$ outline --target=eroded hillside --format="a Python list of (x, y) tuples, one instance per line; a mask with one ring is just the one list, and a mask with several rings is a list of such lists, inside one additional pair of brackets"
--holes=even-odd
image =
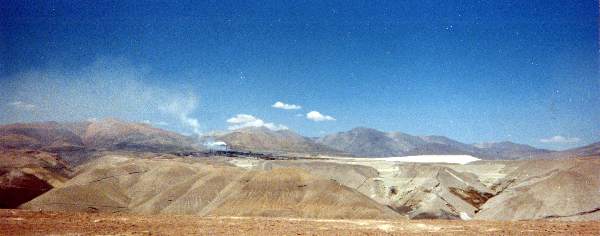
[(530, 161), (477, 161), (465, 164), (400, 162), (383, 159), (331, 157), (285, 160), (266, 160), (247, 158), (214, 157), (210, 158), (176, 158), (172, 156), (139, 156), (111, 155), (97, 159), (79, 167), (77, 175), (70, 180), (23, 205), (23, 209), (89, 212), (124, 212), (148, 214), (187, 214), (205, 216), (248, 216), (373, 219), (407, 217), (413, 219), (459, 219), (512, 220), (535, 219), (572, 220), (598, 220), (599, 192), (598, 175), (600, 168), (598, 159), (544, 160)]
[(55, 154), (41, 151), (29, 150), (4, 150), (0, 149), (0, 208), (15, 208), (22, 204), (55, 187), (60, 187), (71, 177), (73, 173), (69, 166)]
[(352, 189), (333, 180), (317, 177), (302, 170), (289, 168), (269, 171), (258, 171), (223, 165), (215, 165), (186, 160), (161, 160), (137, 159), (115, 156), (109, 156), (97, 160), (89, 164), (88, 169), (69, 181), (64, 187), (53, 189), (21, 207), (28, 209), (61, 210), (103, 212), (127, 212), (153, 214), (160, 213), (206, 215), (247, 216), (275, 216), (321, 218), (393, 218), (398, 216), (395, 212)]

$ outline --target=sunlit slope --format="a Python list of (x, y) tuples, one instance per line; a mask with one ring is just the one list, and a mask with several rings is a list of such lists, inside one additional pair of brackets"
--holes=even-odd
[(309, 138), (300, 135), (290, 130), (280, 130), (276, 131), (263, 127), (248, 127), (246, 128), (238, 129), (222, 135), (218, 135), (211, 137), (225, 142), (233, 149), (240, 150), (264, 152), (282, 152), (299, 153), (322, 154), (334, 154), (343, 155), (344, 153), (326, 145), (320, 144)]
[(318, 143), (352, 154), (359, 157), (386, 157), (420, 155), (470, 155), (482, 159), (508, 159), (512, 160), (517, 159), (529, 159), (536, 155), (550, 153), (550, 151), (536, 148), (526, 145), (509, 142), (474, 144), (475, 145), (467, 144), (442, 136), (416, 136), (399, 132), (384, 132), (370, 128), (362, 127), (358, 127), (348, 131), (329, 134), (316, 140)]
[(328, 179), (320, 178), (298, 169), (281, 169), (270, 171), (250, 171), (235, 167), (210, 165), (174, 160), (158, 160), (132, 159), (120, 157), (105, 157), (89, 165), (88, 169), (68, 182), (64, 187), (51, 190), (22, 207), (28, 209), (145, 213), (150, 214), (161, 213), (234, 216), (277, 216), (327, 218), (392, 218), (400, 216), (383, 205), (379, 204), (355, 190)]
[(600, 219), (600, 161), (596, 159), (571, 159), (550, 161), (544, 160), (521, 162), (517, 168), (495, 187), (498, 195), (491, 199), (482, 206), (482, 210), (477, 214), (476, 219), (502, 220), (543, 219), (576, 220), (595, 220)]
[(0, 148), (13, 149), (31, 148), (32, 149), (40, 149), (48, 151), (68, 151), (80, 149), (107, 150), (155, 151), (183, 150), (192, 149), (193, 141), (188, 137), (176, 133), (153, 127), (147, 124), (121, 121), (117, 119), (108, 118), (103, 120), (88, 122), (62, 123), (54, 122), (30, 123), (19, 123), (0, 126)]
[(479, 181), (477, 176), (471, 173), (457, 171), (449, 167), (438, 164), (426, 164), (401, 162), (397, 163), (377, 158), (341, 158), (334, 160), (310, 161), (257, 161), (252, 164), (245, 163), (241, 161), (233, 161), (233, 163), (248, 168), (261, 169), (300, 168), (312, 174), (329, 179), (333, 179), (342, 184), (355, 189), (376, 201), (393, 209), (402, 215), (406, 215), (411, 218), (434, 218), (459, 219), (461, 215), (472, 217), (486, 200), (492, 196), (491, 190)]

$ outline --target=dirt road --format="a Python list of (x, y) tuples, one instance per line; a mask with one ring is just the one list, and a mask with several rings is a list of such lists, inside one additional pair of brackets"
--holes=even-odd
[(454, 235), (477, 234), (511, 235), (562, 234), (583, 234), (596, 235), (600, 234), (600, 222), (523, 221), (512, 222), (486, 221), (409, 220), (384, 221), (380, 220), (331, 220), (282, 218), (206, 217), (175, 215), (143, 215), (121, 214), (74, 213), (66, 212), (42, 212), (18, 210), (0, 210), (0, 235), (46, 235), (50, 234), (69, 235), (87, 235), (91, 234), (112, 235), (188, 235), (193, 234), (208, 235), (366, 235), (445, 234)]

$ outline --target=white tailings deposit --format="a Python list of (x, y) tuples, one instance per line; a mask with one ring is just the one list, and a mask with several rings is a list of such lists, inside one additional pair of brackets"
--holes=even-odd
[(448, 163), (465, 164), (476, 161), (481, 159), (468, 155), (418, 155), (416, 156), (408, 156), (396, 157), (374, 158), (369, 159), (388, 161), (393, 162), (403, 162), (426, 163)]
[(319, 156), (319, 157), (330, 160), (334, 160), (340, 162), (362, 162), (399, 162), (422, 163), (437, 163), (460, 164), (468, 164), (468, 163), (480, 160), (482, 160), (478, 158), (470, 155), (418, 155), (414, 156), (388, 157), (345, 157), (323, 156)]

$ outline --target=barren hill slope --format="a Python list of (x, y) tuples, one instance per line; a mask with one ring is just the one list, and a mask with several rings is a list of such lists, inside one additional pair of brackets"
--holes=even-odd
[(342, 150), (357, 156), (392, 156), (404, 153), (415, 146), (409, 143), (405, 143), (398, 140), (399, 136), (398, 133), (395, 140), (394, 137), (390, 137), (385, 133), (374, 129), (359, 127), (346, 132), (342, 132), (325, 136), (317, 140), (320, 143), (339, 150)]
[(279, 169), (271, 171), (250, 171), (235, 167), (209, 165), (181, 160), (160, 160), (134, 159), (114, 156), (100, 159), (89, 164), (88, 169), (69, 181), (64, 187), (54, 189), (23, 205), (27, 209), (145, 213), (149, 214), (160, 213), (237, 216), (276, 216), (326, 218), (388, 218), (399, 217), (395, 212), (352, 189), (330, 180), (316, 177), (298, 169)]
[(393, 207), (401, 211), (405, 211), (412, 218), (435, 218), (458, 219), (465, 216), (472, 217), (478, 211), (480, 206), (492, 196), (491, 190), (484, 186), (474, 174), (463, 172), (459, 172), (450, 168), (442, 166), (417, 164), (398, 165), (398, 173), (396, 177), (395, 185), (390, 187), (388, 196)]
[(532, 158), (537, 159), (562, 159), (578, 157), (600, 157), (600, 142), (599, 142), (580, 147), (574, 148), (562, 151), (553, 152), (549, 153), (544, 153), (536, 155)]
[(399, 132), (384, 132), (369, 128), (362, 127), (358, 127), (348, 131), (331, 134), (317, 139), (317, 142), (336, 149), (350, 153), (356, 156), (371, 157), (387, 157), (413, 155), (433, 155), (456, 154), (462, 154), (475, 156), (484, 159), (529, 159), (534, 155), (548, 153), (551, 151), (536, 148), (526, 145), (507, 142), (478, 144), (472, 145), (459, 142), (443, 136), (415, 136)]
[(72, 171), (65, 162), (60, 159), (57, 155), (41, 151), (27, 150), (0, 150), (0, 208), (15, 208), (21, 204), (26, 202), (49, 190), (54, 187), (59, 187), (71, 177)]
[(491, 156), (497, 156), (504, 157), (501, 159), (511, 160), (526, 159), (530, 159), (538, 155), (551, 153), (552, 151), (537, 148), (527, 145), (505, 141), (503, 142), (474, 144), (474, 146), (481, 149), (485, 153)]
[(312, 174), (329, 179), (333, 179), (342, 184), (355, 189), (381, 204), (389, 206), (398, 212), (411, 218), (437, 218), (456, 219), (460, 218), (461, 213), (472, 217), (482, 204), (493, 195), (489, 188), (482, 184), (477, 176), (471, 173), (458, 171), (442, 165), (407, 163), (400, 164), (367, 158), (362, 158), (373, 162), (358, 162), (354, 164), (344, 164), (344, 158), (338, 158), (336, 162), (307, 160), (281, 161), (254, 161), (253, 165), (240, 161), (233, 161), (234, 164), (254, 169), (300, 168)]
[(362, 165), (356, 165), (336, 163), (316, 161), (306, 161), (296, 160), (292, 161), (278, 160), (272, 161), (260, 161), (256, 163), (254, 169), (265, 170), (270, 170), (282, 168), (298, 168), (304, 170), (313, 175), (326, 179), (331, 179), (336, 181), (341, 184), (356, 190), (376, 201), (385, 204), (387, 203), (380, 198), (381, 192), (384, 187), (377, 179), (379, 175), (378, 171), (371, 167)]
[(570, 160), (550, 160), (526, 161), (519, 164), (518, 168), (506, 177), (495, 189), (499, 194), (484, 204), (481, 211), (476, 215), (477, 219), (511, 220), (532, 219), (590, 220), (600, 219), (600, 170), (600, 159), (572, 159)]
[(193, 143), (191, 139), (182, 135), (172, 132), (153, 127), (147, 124), (127, 122), (109, 118), (96, 122), (90, 122), (82, 136), (82, 140), (86, 147), (90, 148), (116, 150), (152, 151), (188, 150), (192, 149)]
[(65, 127), (59, 123), (55, 122), (43, 122), (39, 123), (19, 123), (0, 126), (0, 148), (20, 149), (22, 148), (51, 150), (66, 150), (83, 148), (84, 145), (81, 137), (72, 132), (69, 128)]
[(280, 130), (276, 131), (263, 127), (249, 127), (232, 131), (232, 132), (217, 136), (213, 138), (226, 142), (233, 149), (252, 151), (281, 152), (312, 153), (323, 153), (342, 154), (342, 152), (335, 149), (315, 142), (309, 138), (297, 134), (289, 130)]
[(65, 123), (49, 122), (0, 125), (0, 149), (22, 150), (40, 150), (59, 154), (65, 160), (73, 164), (80, 164), (90, 157), (90, 152), (106, 150), (113, 151), (157, 152), (184, 151), (195, 150), (196, 146), (191, 138), (172, 132), (153, 127), (147, 124), (127, 122), (109, 118), (98, 121)]

